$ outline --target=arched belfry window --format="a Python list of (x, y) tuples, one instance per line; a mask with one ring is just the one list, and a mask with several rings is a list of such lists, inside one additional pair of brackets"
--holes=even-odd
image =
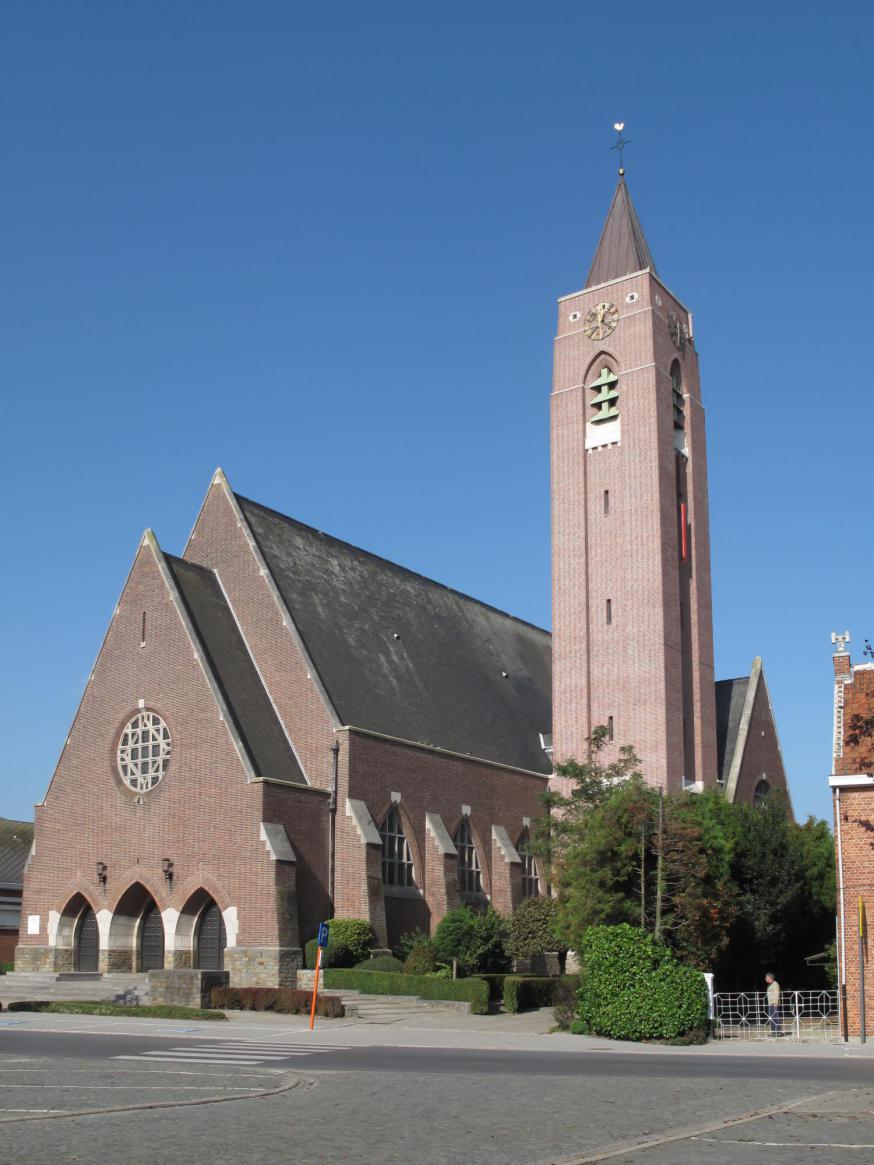
[(616, 419), (619, 415), (619, 407), (618, 376), (606, 363), (600, 369), (596, 377), (589, 382), (588, 387), (593, 394), (589, 403), (592, 411), (589, 418), (593, 425)]
[(539, 876), (535, 859), (529, 850), (530, 837), (526, 829), (521, 835), (516, 847), (522, 863), (522, 876), (521, 885), (523, 898), (531, 898), (540, 896)]
[(410, 848), (405, 835), (397, 806), (393, 805), (386, 816), (379, 830), (382, 841), (382, 870), (384, 886), (415, 887), (415, 872)]
[(464, 816), (457, 829), (453, 839), (457, 852), (457, 863), (459, 891), (462, 895), (473, 896), (482, 896), (483, 892), (480, 865), (468, 819)]
[(672, 365), (670, 374), (671, 378), (673, 417), (674, 429), (682, 431), (685, 426), (685, 416), (684, 397), (682, 383), (682, 374), (679, 362), (675, 360)]
[(755, 788), (753, 798), (753, 805), (758, 806), (764, 804), (770, 792), (770, 785), (766, 778), (762, 777), (758, 782)]

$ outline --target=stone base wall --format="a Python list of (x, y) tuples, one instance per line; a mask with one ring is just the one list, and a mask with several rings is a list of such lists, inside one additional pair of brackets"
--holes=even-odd
[(15, 951), (15, 970), (23, 972), (71, 972), (73, 969), (72, 948), (24, 945), (18, 945)]
[(554, 952), (541, 955), (520, 959), (514, 961), (514, 969), (517, 973), (545, 977), (552, 977), (560, 975), (561, 969), (559, 955)]
[(175, 1005), (202, 1008), (211, 1007), (210, 995), (213, 988), (228, 985), (230, 976), (227, 971), (212, 971), (189, 969), (154, 970), (148, 973), (149, 987), (149, 1004), (154, 1005)]
[(246, 986), (295, 987), (298, 970), (303, 966), (303, 950), (298, 947), (276, 948), (254, 947), (230, 947), (225, 950), (225, 966), (230, 975), (230, 986)]
[(105, 974), (131, 974), (134, 970), (134, 952), (129, 948), (104, 948), (99, 951), (99, 970)]

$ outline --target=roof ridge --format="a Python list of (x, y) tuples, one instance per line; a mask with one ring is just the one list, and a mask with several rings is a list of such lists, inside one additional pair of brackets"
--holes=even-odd
[(235, 492), (238, 502), (253, 505), (278, 517), (288, 523), (318, 535), (338, 545), (346, 547), (373, 560), (384, 563), (396, 570), (425, 582), (433, 586), (502, 616), (514, 622), (531, 628), (551, 637), (551, 631), (475, 597), (377, 554), (346, 541), (254, 500)]

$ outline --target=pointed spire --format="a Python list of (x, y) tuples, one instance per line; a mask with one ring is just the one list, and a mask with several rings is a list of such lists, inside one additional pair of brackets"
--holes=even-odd
[(656, 269), (624, 179), (623, 171), (620, 170), (620, 177), (585, 286), (590, 287), (647, 268), (656, 273)]

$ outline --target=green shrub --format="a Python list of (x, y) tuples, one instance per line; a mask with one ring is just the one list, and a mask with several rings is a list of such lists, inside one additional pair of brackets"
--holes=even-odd
[(517, 976), (504, 977), (503, 1004), (505, 1011), (513, 1013), (534, 1008), (551, 1006), (556, 1000), (560, 987), (575, 994), (579, 987), (580, 981), (579, 976), (549, 977)]
[[(332, 967), (353, 967), (360, 962), (370, 957), (375, 936), (371, 925), (368, 921), (359, 919), (336, 918), (329, 921), (329, 940), (327, 948), (323, 952), (321, 966), (325, 968)], [(314, 969), (316, 965), (317, 949), (317, 938), (308, 941), (305, 946), (305, 959), (307, 968)]]
[(505, 944), (507, 952), (513, 959), (520, 960), (544, 955), (550, 952), (558, 952), (562, 957), (567, 951), (567, 944), (558, 935), (558, 905), (553, 897), (535, 897), (523, 901), (508, 922)]
[(431, 944), (431, 936), (417, 927), (415, 930), (403, 934), (399, 939), (396, 945), (393, 949), (396, 956), (403, 961), (405, 961), (414, 948), (422, 944)]
[(403, 966), (404, 973), (412, 975), (420, 975), (432, 973), (437, 970), (437, 961), (431, 941), (427, 940), (419, 943), (411, 949)]
[[(283, 1014), (310, 1014), (312, 997), (311, 992), (289, 988), (247, 987), (216, 987), (211, 992), (212, 1007), (224, 1010), (274, 1011)], [(319, 995), (317, 999), (316, 1014), (326, 1018), (342, 1018), (346, 1012), (341, 1001), (337, 996)]]
[(365, 960), (357, 964), (353, 969), (357, 970), (387, 972), (402, 972), (404, 969), (404, 964), (398, 959), (390, 955), (379, 955)]
[(48, 1013), (171, 1019), (188, 1020), (222, 1020), (227, 1019), (220, 1010), (211, 1010), (175, 1005), (130, 1005), (107, 1002), (73, 1001), (13, 1001), (6, 1006), (8, 1011), (23, 1011)]
[(5, 974), (14, 970), (14, 963), (8, 962), (10, 963), (0, 963), (0, 975)]
[[(328, 946), (323, 950), (321, 964), (321, 968), (334, 967), (350, 967), (354, 965), (355, 960), (349, 948), (344, 945), (338, 945), (329, 940)], [(308, 940), (305, 946), (305, 962), (308, 969), (315, 969), (317, 957), (317, 939)]]
[(434, 952), (438, 961), (450, 964), (454, 958), (461, 972), (468, 975), (477, 973), (501, 972), (509, 969), (509, 961), (504, 946), (506, 923), (500, 914), (490, 905), (480, 914), (463, 905), (448, 913), (437, 926), (433, 941)]
[(418, 996), (425, 999), (465, 1001), (469, 1003), (471, 1014), (486, 1014), (488, 1010), (489, 987), (482, 979), (446, 980), (428, 976), (415, 976), (402, 973), (393, 974), (347, 969), (330, 969), (325, 972), (324, 981), (327, 989), (356, 990), (369, 994), (408, 996)]
[(566, 1031), (571, 1029), (572, 1023), (577, 1019), (578, 1005), (578, 993), (581, 979), (579, 975), (563, 975), (558, 979), (552, 1001), (553, 1015), (559, 1028)]
[(708, 999), (705, 981), (701, 973), (676, 961), (670, 949), (646, 932), (626, 924), (615, 926), (594, 926), (585, 931), (581, 952), (584, 973), (579, 995), (579, 1019), (585, 1030), (596, 1035), (625, 1040), (675, 1040), (696, 1029), (707, 1029)]

